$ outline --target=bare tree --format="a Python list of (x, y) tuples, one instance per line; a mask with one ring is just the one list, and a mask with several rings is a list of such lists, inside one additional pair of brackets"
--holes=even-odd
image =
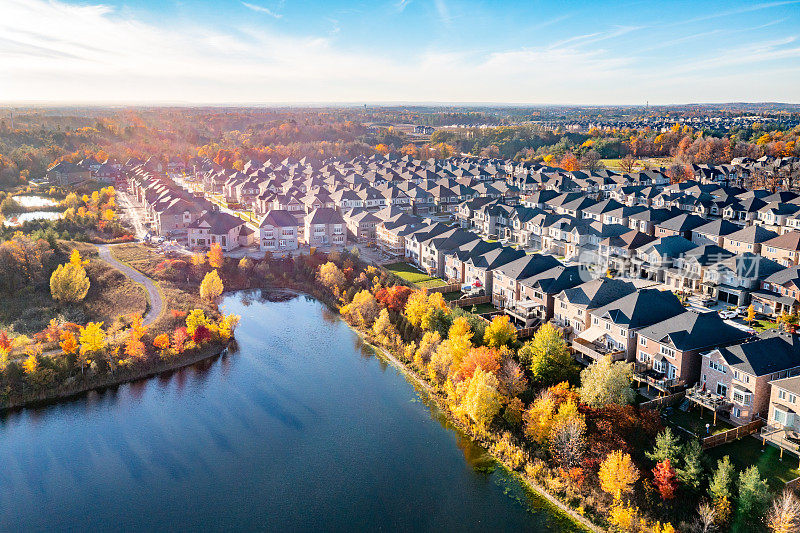
[(800, 501), (796, 495), (789, 489), (785, 489), (779, 497), (775, 499), (767, 516), (767, 527), (774, 533), (788, 533), (800, 531)]
[(713, 506), (704, 500), (698, 507), (698, 517), (693, 526), (693, 530), (698, 533), (712, 533), (717, 530), (716, 524), (717, 514)]
[(620, 160), (620, 166), (624, 172), (628, 173), (632, 172), (635, 166), (636, 162), (635, 158), (630, 154), (628, 154)]

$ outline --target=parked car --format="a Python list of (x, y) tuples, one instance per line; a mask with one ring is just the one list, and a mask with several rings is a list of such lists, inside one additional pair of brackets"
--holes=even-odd
[(748, 307), (742, 306), (738, 307), (737, 307), (736, 311), (738, 316), (745, 316), (747, 315)]
[(717, 301), (714, 299), (710, 297), (705, 297), (700, 300), (701, 305), (708, 307), (711, 306), (715, 305)]
[(723, 319), (731, 319), (736, 317), (738, 312), (734, 309), (727, 309), (719, 311), (719, 316)]

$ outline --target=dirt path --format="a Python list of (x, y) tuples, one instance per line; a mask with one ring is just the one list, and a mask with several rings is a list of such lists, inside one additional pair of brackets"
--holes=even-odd
[(143, 325), (147, 326), (153, 323), (160, 315), (164, 307), (164, 304), (160, 293), (154, 282), (149, 277), (114, 258), (111, 252), (112, 245), (97, 245), (100, 259), (101, 259), (121, 272), (127, 277), (132, 280), (143, 285), (147, 293), (149, 305), (149, 309), (147, 313), (143, 318)]

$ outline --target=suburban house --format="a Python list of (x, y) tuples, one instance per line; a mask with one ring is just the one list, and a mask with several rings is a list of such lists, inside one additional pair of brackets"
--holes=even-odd
[(780, 270), (765, 278), (761, 282), (761, 288), (751, 293), (752, 305), (757, 312), (769, 315), (778, 316), (783, 313), (794, 314), (798, 309), (798, 298), (800, 298), (800, 267), (796, 266)]
[(572, 346), (580, 360), (591, 362), (610, 355), (614, 361), (634, 361), (636, 354), (637, 331), (641, 329), (676, 316), (684, 312), (684, 307), (672, 292), (653, 289), (641, 289), (590, 312), (591, 322), (590, 327), (574, 338)]
[(205, 214), (188, 226), (188, 243), (191, 248), (209, 249), (212, 244), (219, 244), (223, 251), (231, 251), (243, 245), (248, 245), (252, 239), (253, 230), (245, 231), (246, 225), (242, 219), (224, 212), (214, 211)]
[(651, 378), (649, 382), (666, 387), (694, 383), (699, 380), (702, 360), (701, 353), (717, 347), (740, 343), (751, 336), (746, 332), (728, 324), (714, 311), (700, 312), (688, 310), (678, 315), (639, 330), (637, 347), (636, 366), (637, 373), (642, 377)]
[(285, 252), (289, 252), (298, 248), (298, 230), (299, 224), (296, 218), (290, 212), (283, 210), (270, 210), (262, 219), (259, 227), (260, 237), (260, 247), (262, 251), (268, 251), (276, 253)]
[(322, 246), (329, 245), (343, 247), (347, 245), (347, 234), (345, 222), (341, 214), (335, 209), (327, 207), (321, 207), (307, 214), (305, 218), (305, 229), (304, 238), (307, 245), (312, 246)]
[(785, 266), (790, 266), (797, 265), (800, 258), (800, 231), (790, 231), (770, 239), (763, 242), (761, 252), (763, 256), (779, 263)]
[(496, 269), (493, 276), (492, 301), (494, 305), (501, 308), (512, 305), (521, 299), (521, 289), (520, 282), (535, 275), (562, 264), (553, 256), (533, 253), (523, 256)]
[(634, 284), (623, 280), (604, 277), (582, 283), (574, 287), (563, 290), (556, 296), (553, 314), (553, 323), (558, 326), (564, 328), (566, 336), (570, 338), (581, 333), (590, 326), (589, 312), (637, 291)]
[(751, 225), (729, 234), (723, 237), (723, 242), (721, 246), (725, 249), (735, 254), (749, 253), (753, 253), (757, 254), (761, 252), (762, 243), (776, 237), (778, 234), (763, 227), (758, 225)]
[(699, 387), (706, 393), (723, 401), (725, 409), (730, 409), (730, 418), (734, 423), (743, 424), (749, 422), (757, 416), (767, 417), (771, 397), (770, 382), (800, 374), (800, 346), (797, 335), (773, 330), (768, 330), (742, 343), (726, 347), (719, 347), (703, 354)]
[(784, 268), (780, 265), (759, 255), (748, 253), (744, 253), (724, 259), (717, 263), (705, 268), (701, 285), (703, 294), (732, 305), (741, 306), (749, 304), (751, 291), (760, 289), (763, 280)]

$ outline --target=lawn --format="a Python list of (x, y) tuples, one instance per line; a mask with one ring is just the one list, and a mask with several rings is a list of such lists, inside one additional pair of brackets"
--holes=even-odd
[(778, 325), (774, 322), (767, 320), (754, 320), (751, 327), (757, 331), (760, 332), (770, 329), (777, 329)]
[(464, 308), (467, 310), (475, 314), (483, 314), (492, 312), (496, 312), (498, 310), (495, 306), (490, 303), (483, 303), (476, 306), (472, 307)]
[(710, 424), (710, 434), (716, 434), (725, 431), (734, 427), (734, 426), (718, 417), (716, 426), (713, 425), (713, 414), (709, 409), (704, 409), (702, 417), (698, 408), (696, 407), (689, 411), (681, 411), (676, 405), (667, 417), (665, 417), (667, 422), (671, 425), (681, 427), (692, 432), (699, 437), (706, 437), (706, 424)]
[(424, 287), (431, 288), (445, 285), (444, 281), (438, 278), (432, 277), (422, 272), (408, 263), (400, 262), (387, 265), (383, 265), (385, 269), (401, 278), (407, 282), (414, 284), (421, 288)]
[(744, 437), (742, 439), (712, 448), (705, 451), (706, 456), (711, 460), (711, 466), (716, 467), (716, 461), (726, 455), (730, 457), (731, 462), (740, 470), (754, 464), (758, 467), (761, 477), (766, 479), (773, 490), (779, 490), (785, 482), (800, 477), (800, 468), (798, 468), (798, 458), (786, 452), (781, 461), (779, 449), (768, 444), (764, 446), (761, 442), (754, 437)]
[[(665, 167), (670, 165), (673, 161), (669, 158), (647, 158), (643, 159), (636, 159), (635, 163), (634, 172), (643, 170), (645, 167), (645, 163), (651, 168)], [(617, 171), (622, 171), (620, 164), (621, 158), (612, 158), (610, 159), (601, 159), (600, 161), (607, 169)]]
[(444, 300), (448, 302), (457, 300), (464, 294), (460, 291), (455, 291), (453, 292), (443, 293)]

